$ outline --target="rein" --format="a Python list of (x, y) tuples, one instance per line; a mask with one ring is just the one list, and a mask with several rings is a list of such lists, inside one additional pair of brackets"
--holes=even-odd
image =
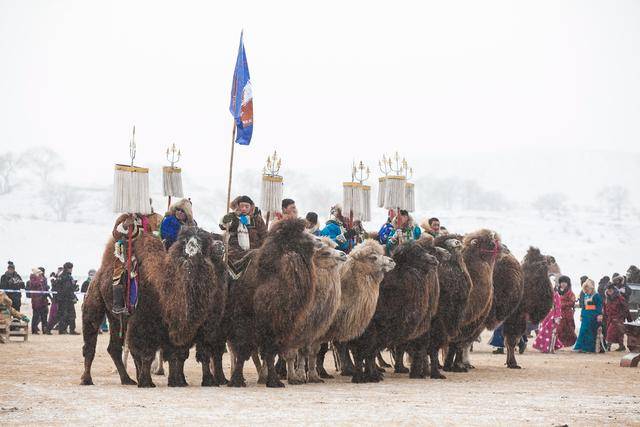
[(497, 240), (493, 240), (494, 245), (494, 249), (490, 250), (481, 248), (478, 250), (482, 253), (487, 253), (492, 254), (492, 260), (494, 263), (500, 251), (499, 248), (499, 243)]

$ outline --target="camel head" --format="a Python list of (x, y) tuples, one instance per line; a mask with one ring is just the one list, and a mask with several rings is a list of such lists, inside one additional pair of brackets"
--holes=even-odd
[(224, 246), (222, 242), (214, 239), (213, 235), (197, 227), (183, 227), (175, 244), (171, 248), (169, 253), (179, 251), (180, 255), (188, 258), (192, 258), (200, 256), (209, 257), (214, 256), (218, 253), (224, 254)]
[(345, 253), (336, 249), (336, 244), (328, 238), (324, 238), (319, 241), (323, 244), (315, 252), (313, 258), (313, 262), (316, 267), (323, 269), (332, 269), (337, 267), (347, 260), (347, 257)]
[(640, 270), (637, 266), (633, 265), (631, 265), (628, 269), (626, 273), (627, 279), (628, 282), (633, 283), (638, 283), (640, 280)]
[(392, 257), (398, 268), (409, 267), (414, 267), (422, 269), (428, 269), (432, 267), (436, 267), (439, 263), (435, 255), (435, 251), (432, 245), (432, 242), (424, 241), (425, 242), (418, 241), (416, 242), (408, 242), (400, 245), (394, 252)]
[(449, 255), (449, 259), (458, 259), (461, 257), (463, 245), (462, 243), (463, 237), (459, 235), (450, 234), (448, 235), (440, 236), (434, 240), (434, 245), (447, 251)]
[(386, 273), (394, 269), (396, 265), (392, 258), (385, 256), (383, 246), (379, 244), (376, 240), (368, 239), (354, 248), (350, 253), (348, 257), (353, 262), (357, 262), (366, 274), (374, 275)]
[(494, 230), (482, 229), (465, 235), (463, 242), (463, 253), (474, 256), (488, 262), (494, 262), (500, 251), (500, 236)]

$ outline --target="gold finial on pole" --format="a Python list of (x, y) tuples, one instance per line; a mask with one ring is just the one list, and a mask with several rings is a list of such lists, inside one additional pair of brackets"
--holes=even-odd
[(181, 150), (176, 148), (176, 146), (174, 142), (171, 147), (167, 148), (166, 153), (166, 157), (169, 162), (170, 162), (170, 166), (173, 168), (178, 161), (179, 163), (181, 156)]

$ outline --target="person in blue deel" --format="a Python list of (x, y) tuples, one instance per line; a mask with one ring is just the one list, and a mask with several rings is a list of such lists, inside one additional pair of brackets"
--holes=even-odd
[(183, 226), (195, 226), (196, 224), (193, 218), (192, 207), (191, 201), (187, 199), (182, 199), (172, 205), (164, 217), (160, 227), (160, 235), (167, 250), (176, 241), (180, 231)]

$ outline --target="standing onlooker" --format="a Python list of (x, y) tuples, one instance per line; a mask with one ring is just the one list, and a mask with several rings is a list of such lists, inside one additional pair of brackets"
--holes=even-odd
[(553, 296), (553, 307), (543, 320), (540, 325), (539, 331), (534, 342), (533, 347), (544, 353), (552, 353), (561, 348), (565, 346), (564, 345), (558, 336), (558, 326), (561, 320), (562, 311), (561, 310), (561, 298), (558, 292), (554, 289)]
[(610, 282), (610, 277), (608, 276), (603, 276), (600, 280), (598, 284), (597, 291), (604, 300), (606, 289)]
[(49, 335), (53, 329), (54, 330), (58, 323), (58, 310), (57, 293), (55, 292), (56, 286), (56, 281), (59, 275), (61, 274), (62, 268), (58, 268), (58, 273), (52, 272), (49, 277), (50, 287), (51, 290), (54, 291), (51, 296), (51, 306), (49, 310), (48, 327)]
[(561, 299), (561, 320), (557, 330), (558, 337), (566, 347), (575, 345), (576, 340), (574, 315), (575, 309), (575, 302), (576, 298), (571, 288), (571, 279), (567, 276), (561, 276), (559, 279), (558, 292)]
[(46, 277), (44, 275), (44, 268), (41, 267), (32, 269), (32, 273), (28, 282), (27, 289), (28, 290), (27, 295), (31, 299), (32, 311), (33, 311), (31, 329), (31, 334), (38, 334), (39, 332), (38, 326), (41, 324), (43, 334), (48, 334), (48, 326), (47, 322), (48, 312), (48, 289)]
[(80, 291), (84, 294), (88, 291), (89, 287), (90, 284), (92, 280), (96, 273), (96, 269), (89, 269), (87, 279), (82, 283)]
[(628, 304), (631, 294), (631, 289), (626, 283), (626, 277), (619, 275), (617, 272), (613, 278), (612, 277), (612, 282), (615, 286), (621, 295), (625, 300)]
[(15, 270), (15, 266), (13, 262), (9, 260), (6, 272), (4, 273), (0, 279), (0, 289), (5, 289), (15, 292), (6, 292), (12, 301), (12, 307), (19, 313), (21, 306), (21, 289), (25, 289), (25, 285), (21, 277)]
[(624, 298), (620, 293), (614, 283), (610, 283), (606, 290), (606, 297), (604, 305), (604, 320), (607, 327), (606, 335), (609, 346), (615, 343), (619, 345), (616, 351), (625, 351), (624, 340), (625, 331), (624, 326), (625, 319), (629, 319), (629, 310), (628, 305)]
[(587, 279), (582, 286), (583, 294), (581, 301), (581, 305), (582, 309), (580, 318), (581, 322), (580, 330), (574, 350), (584, 352), (595, 352), (597, 335), (598, 328), (602, 321), (602, 310), (603, 304), (602, 299), (595, 289), (595, 284), (592, 279)]
[(75, 304), (77, 300), (75, 293), (78, 289), (76, 282), (72, 276), (73, 263), (66, 262), (63, 267), (64, 269), (62, 274), (56, 281), (56, 291), (57, 291), (59, 326), (58, 325), (59, 334), (66, 334), (68, 327), (70, 335), (77, 335), (76, 328), (76, 323)]

